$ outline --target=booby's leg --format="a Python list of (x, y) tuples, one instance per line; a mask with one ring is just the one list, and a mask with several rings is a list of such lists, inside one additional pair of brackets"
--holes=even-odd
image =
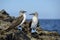
[(35, 28), (31, 28), (31, 33), (35, 33), (36, 31), (36, 29)]
[(22, 32), (22, 27), (20, 26), (18, 26), (18, 30), (21, 30)]

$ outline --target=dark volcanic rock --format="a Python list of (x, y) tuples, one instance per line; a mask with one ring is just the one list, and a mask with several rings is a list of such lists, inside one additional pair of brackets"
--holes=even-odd
[(11, 17), (4, 9), (0, 11), (0, 20), (9, 21), (7, 22), (11, 22), (15, 19), (12, 17)]
[(21, 17), (17, 17), (17, 18), (9, 16), (9, 15), (5, 10), (1, 10), (0, 13), (0, 40), (60, 40), (60, 36), (57, 32), (53, 32), (45, 31), (38, 27), (40, 26), (38, 22), (38, 24), (36, 30), (37, 28), (37, 33), (31, 33), (30, 30), (31, 21), (25, 21), (25, 22), (22, 26), (23, 30), (22, 31), (17, 29), (17, 26), (21, 23), (22, 19), (22, 15)]

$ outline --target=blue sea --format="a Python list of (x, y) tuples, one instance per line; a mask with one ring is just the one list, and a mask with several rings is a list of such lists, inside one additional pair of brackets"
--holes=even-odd
[(40, 27), (44, 30), (51, 31), (55, 31), (59, 33), (60, 35), (60, 19), (40, 19), (39, 22), (40, 23)]
[[(40, 28), (42, 28), (44, 30), (49, 31), (53, 31), (51, 32), (55, 31), (59, 33), (60, 35), (60, 19), (39, 19)], [(30, 21), (29, 19), (28, 21)]]

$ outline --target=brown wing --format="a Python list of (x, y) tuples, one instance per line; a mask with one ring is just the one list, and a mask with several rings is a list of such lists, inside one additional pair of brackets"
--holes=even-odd
[(11, 23), (11, 24), (7, 30), (9, 31), (10, 30), (13, 28), (14, 28), (20, 24), (23, 19), (23, 16), (21, 16), (19, 17)]
[(29, 27), (31, 27), (32, 19), (31, 19), (29, 23)]
[(37, 27), (39, 27), (40, 26), (39, 19), (38, 22)]

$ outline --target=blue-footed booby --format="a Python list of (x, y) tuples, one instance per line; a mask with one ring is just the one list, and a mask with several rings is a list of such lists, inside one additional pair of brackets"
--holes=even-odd
[(18, 29), (21, 30), (22, 30), (22, 27), (21, 27), (24, 22), (25, 22), (26, 18), (26, 13), (25, 15), (26, 11), (21, 10), (20, 12), (20, 16), (24, 17), (23, 18), (23, 19), (19, 25), (18, 24)]
[(36, 32), (36, 28), (38, 23), (38, 13), (36, 12), (29, 15), (33, 15), (31, 26), (31, 33), (35, 33)]

